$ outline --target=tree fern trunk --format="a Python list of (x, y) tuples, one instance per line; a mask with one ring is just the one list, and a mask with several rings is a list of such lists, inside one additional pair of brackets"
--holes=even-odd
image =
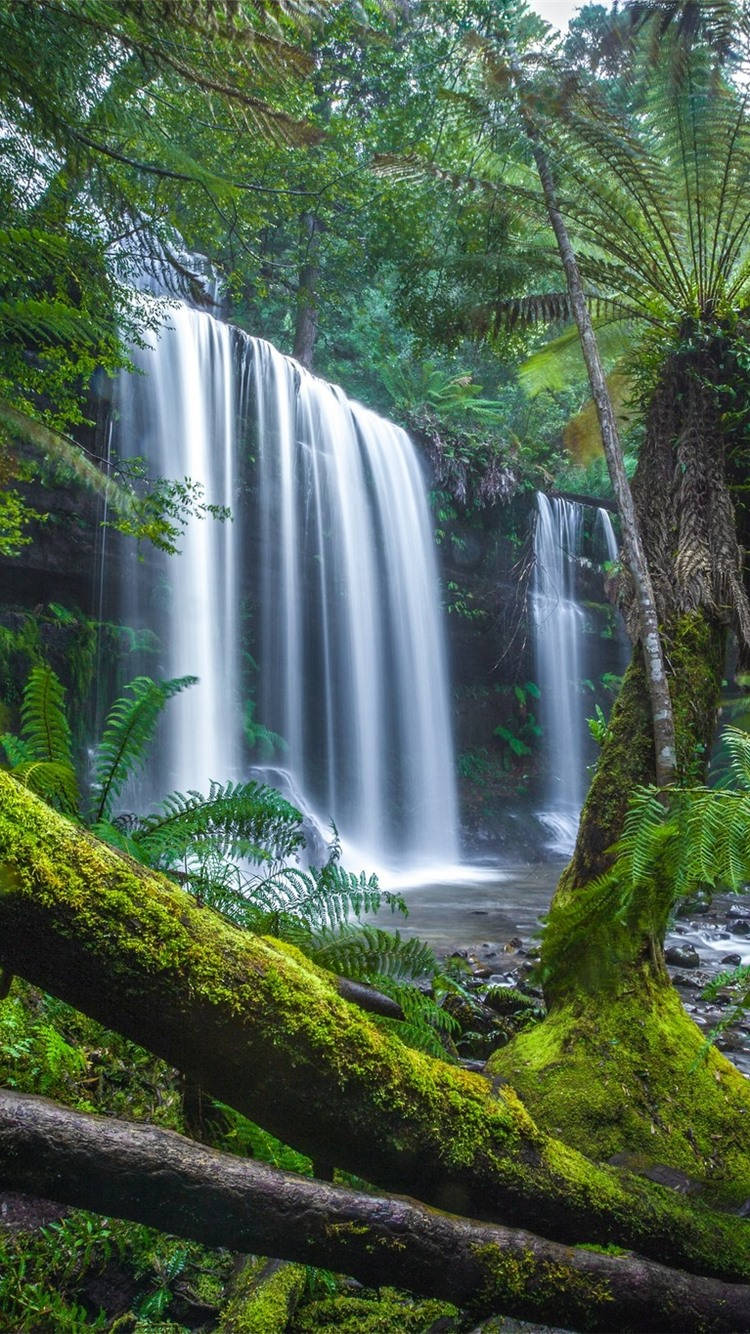
[(609, 393), (576, 257), (558, 202), (556, 189), (549, 161), (532, 117), (525, 107), (523, 83), (517, 63), (514, 71), (520, 83), (521, 115), (537, 169), (549, 218), (556, 240), (565, 275), (573, 313), (578, 328), (582, 351), (600, 426), (605, 455), (621, 521), (624, 559), (635, 586), (639, 616), (639, 629), (649, 694), (654, 743), (656, 782), (661, 787), (668, 786), (674, 779), (676, 756), (674, 722), (654, 591), (624, 464), (614, 410)]

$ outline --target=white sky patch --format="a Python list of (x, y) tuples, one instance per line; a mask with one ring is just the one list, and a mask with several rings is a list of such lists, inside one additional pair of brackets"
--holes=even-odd
[(576, 11), (581, 6), (582, 0), (528, 0), (530, 7), (546, 21), (562, 30), (566, 29), (570, 19)]

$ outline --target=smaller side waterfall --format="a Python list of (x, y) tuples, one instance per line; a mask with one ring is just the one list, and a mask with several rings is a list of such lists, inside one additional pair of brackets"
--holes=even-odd
[(605, 672), (616, 676), (624, 670), (628, 654), (627, 639), (621, 626), (614, 634), (585, 604), (585, 598), (600, 598), (596, 591), (596, 566), (603, 561), (614, 562), (618, 557), (618, 543), (609, 513), (603, 507), (596, 510), (591, 535), (585, 506), (559, 497), (553, 499), (538, 493), (535, 535), (535, 558), (531, 602), (544, 750), (545, 781), (540, 819), (549, 831), (549, 850), (567, 856), (573, 851), (579, 817), (589, 779), (587, 767), (596, 756), (585, 717), (594, 710), (595, 697), (589, 690), (598, 688)]
[(610, 516), (607, 510), (601, 507), (597, 509), (596, 529), (605, 550), (605, 559), (611, 563), (617, 561), (619, 554), (618, 544)]
[(583, 514), (582, 506), (560, 498), (550, 498), (538, 492), (535, 538), (535, 560), (531, 602), (546, 765), (545, 806), (540, 817), (551, 833), (550, 849), (564, 853), (572, 850), (584, 793), (584, 746), (586, 727), (581, 689), (584, 612), (576, 597), (576, 560), (580, 556)]

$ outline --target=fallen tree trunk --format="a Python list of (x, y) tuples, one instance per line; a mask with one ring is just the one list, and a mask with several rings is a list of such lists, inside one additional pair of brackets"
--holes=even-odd
[(295, 1175), (202, 1146), (172, 1131), (73, 1111), (41, 1098), (0, 1090), (0, 1172), (12, 1190), (50, 1192), (62, 1202), (137, 1221), (208, 1244), (331, 1267), (374, 1285), (388, 1283), (449, 1300), (481, 1316), (496, 1312), (595, 1331), (730, 1332), (750, 1331), (750, 1286), (735, 1286), (674, 1271), (631, 1254), (614, 1255), (547, 1242), (527, 1232), (456, 1218), (406, 1199), (377, 1197)]
[(675, 1266), (733, 1281), (750, 1278), (750, 1225), (687, 1203), (655, 1184), (595, 1164), (539, 1130), (511, 1089), (414, 1052), (375, 1026), (337, 995), (331, 978), (289, 946), (241, 932), (172, 883), (109, 848), (52, 811), (6, 774), (0, 774), (0, 966), (7, 967), (163, 1057), (218, 1097), (315, 1159), (331, 1161), (382, 1187), (410, 1193), (453, 1212), (526, 1226), (562, 1241), (621, 1244)]

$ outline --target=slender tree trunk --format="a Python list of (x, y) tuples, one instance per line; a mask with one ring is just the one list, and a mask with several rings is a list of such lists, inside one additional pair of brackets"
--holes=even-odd
[[(589, 1330), (729, 1334), (750, 1330), (750, 1286), (735, 1286), (678, 1272), (631, 1254), (613, 1255), (548, 1242), (527, 1232), (478, 1223), (427, 1208), (407, 1199), (372, 1196), (291, 1174), (198, 1145), (171, 1131), (76, 1112), (42, 1099), (0, 1090), (0, 1171), (12, 1189), (33, 1193), (50, 1189), (59, 1201), (138, 1221), (210, 1245), (274, 1255), (351, 1274), (369, 1285), (393, 1284), (467, 1306), (478, 1316), (496, 1312)], [(220, 1327), (227, 1332), (273, 1328), (253, 1320), (253, 1298), (285, 1314), (299, 1287), (298, 1269), (270, 1263), (246, 1270)]]
[(303, 235), (306, 241), (305, 259), (300, 269), (297, 297), (297, 311), (293, 355), (306, 369), (312, 369), (318, 326), (317, 295), (317, 287), (319, 276), (319, 255), (321, 223), (313, 213), (305, 213), (302, 217)]
[(621, 520), (624, 560), (633, 580), (639, 612), (639, 626), (649, 692), (654, 739), (656, 780), (659, 787), (665, 787), (674, 781), (676, 762), (675, 728), (654, 591), (625, 468), (616, 420), (583, 287), (577, 260), (559, 205), (549, 160), (532, 117), (525, 108), (523, 78), (516, 63), (513, 68), (519, 85), (522, 118), (537, 169), (549, 218), (557, 243), (599, 422), (606, 460)]
[[(219, 1098), (315, 1159), (332, 1162), (384, 1188), (408, 1192), (448, 1210), (532, 1228), (559, 1241), (616, 1242), (675, 1266), (735, 1281), (750, 1278), (750, 1227), (689, 1204), (658, 1186), (595, 1165), (538, 1129), (511, 1089), (407, 1049), (338, 996), (334, 980), (291, 947), (240, 931), (163, 877), (138, 865), (56, 814), (6, 774), (0, 773), (0, 967), (7, 967), (163, 1057)], [(715, 1055), (710, 1066), (727, 1107), (739, 1101), (738, 1118), (750, 1105), (746, 1083), (727, 1062)]]

